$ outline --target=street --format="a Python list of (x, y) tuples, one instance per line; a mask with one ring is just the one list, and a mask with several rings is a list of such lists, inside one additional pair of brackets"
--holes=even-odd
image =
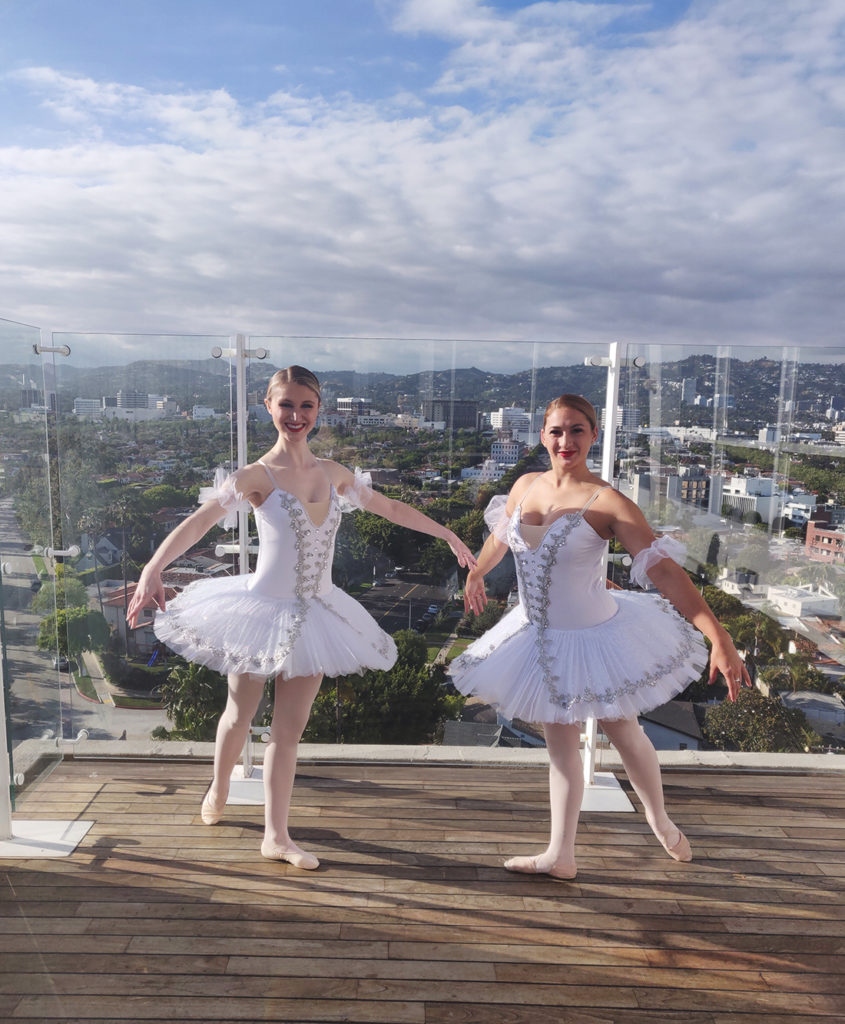
[(37, 640), (41, 617), (31, 612), (32, 584), (37, 578), (35, 565), (28, 551), (29, 543), (22, 535), (9, 498), (0, 499), (0, 561), (3, 565), (2, 594), (5, 625), (8, 708), (8, 725), (13, 755), (15, 747), (24, 740), (42, 738), (51, 743), (58, 737), (73, 739), (81, 729), (86, 729), (91, 739), (118, 739), (125, 731), (127, 739), (148, 739), (153, 728), (166, 722), (164, 712), (120, 709), (106, 703), (98, 703), (82, 697), (75, 688), (68, 672), (60, 672), (52, 667), (53, 653), (38, 650)]
[(395, 578), (385, 580), (357, 597), (359, 601), (376, 620), (381, 628), (391, 634), (399, 630), (412, 628), (432, 603), (442, 607), (452, 594), (444, 586), (433, 586), (422, 581), (425, 577), (408, 577), (403, 579)]

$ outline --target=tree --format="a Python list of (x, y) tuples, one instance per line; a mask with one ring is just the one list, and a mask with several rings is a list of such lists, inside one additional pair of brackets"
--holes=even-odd
[(487, 605), (480, 614), (470, 611), (463, 616), (458, 624), (457, 631), (459, 635), (479, 637), (497, 623), (504, 613), (504, 605), (496, 601), (488, 601)]
[(156, 730), (156, 738), (181, 740), (209, 741), (214, 739), (217, 721), (226, 703), (227, 693), (226, 680), (218, 673), (195, 663), (185, 663), (174, 666), (158, 690), (168, 718), (173, 724), (173, 730)]
[(786, 650), (788, 643), (785, 632), (775, 620), (764, 614), (757, 612), (747, 613), (728, 619), (724, 624), (737, 647), (746, 650), (746, 663), (753, 678), (757, 665), (773, 662)]
[(35, 613), (43, 615), (49, 614), (58, 609), (80, 607), (86, 607), (88, 603), (88, 595), (84, 585), (72, 568), (59, 562), (55, 567), (55, 583), (51, 582), (43, 586), (35, 595), (32, 602), (32, 608)]
[(425, 664), (426, 646), (424, 640), (413, 632), (401, 631), (395, 635), (398, 654), (396, 665), (389, 671), (368, 671), (361, 675), (325, 680), (315, 701), (304, 738), (312, 742), (384, 743), (425, 743), (434, 739), (442, 721), (459, 713), (460, 707), (445, 687), (443, 669)]
[(793, 692), (804, 690), (826, 693), (834, 693), (837, 687), (823, 673), (813, 666), (805, 654), (784, 654), (781, 660), (760, 670), (760, 678), (771, 687), (783, 690), (789, 689)]
[(100, 584), (97, 545), (104, 535), (109, 525), (107, 516), (104, 510), (100, 508), (91, 508), (79, 517), (78, 526), (80, 531), (89, 535), (89, 545), (94, 564), (94, 576), (97, 588), (98, 599), (101, 613), (103, 609), (103, 599)]
[(719, 749), (755, 752), (801, 752), (821, 743), (821, 739), (809, 728), (805, 715), (800, 710), (786, 708), (778, 697), (764, 695), (756, 689), (742, 688), (735, 702), (725, 701), (708, 709), (706, 713), (704, 731), (709, 742)]
[(90, 610), (86, 606), (66, 609), (61, 609), (43, 619), (40, 626), (37, 644), (40, 650), (58, 650), (59, 654), (69, 658), (78, 656), (84, 651), (95, 651), (104, 649), (110, 637), (110, 630), (106, 619), (101, 612)]

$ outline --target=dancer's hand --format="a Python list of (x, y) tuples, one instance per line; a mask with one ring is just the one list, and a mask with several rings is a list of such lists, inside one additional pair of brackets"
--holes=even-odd
[(161, 611), (165, 611), (165, 592), (160, 573), (154, 572), (148, 572), (146, 568), (142, 573), (128, 607), (126, 619), (131, 628), (137, 626), (142, 611), (148, 607), (155, 607)]
[(728, 696), (730, 701), (734, 702), (737, 698), (742, 684), (750, 688), (752, 684), (747, 668), (729, 638), (725, 644), (714, 643), (711, 648), (709, 683), (713, 684), (719, 674), (723, 676), (728, 687)]
[(467, 577), (464, 586), (464, 604), (466, 612), (472, 612), (478, 615), (483, 611), (487, 603), (487, 597), (484, 585), (483, 577), (476, 574), (471, 570)]
[(472, 568), (476, 566), (476, 560), (470, 549), (464, 544), (456, 534), (451, 533), (451, 537), (447, 538), (447, 542), (451, 550), (457, 559), (460, 566)]

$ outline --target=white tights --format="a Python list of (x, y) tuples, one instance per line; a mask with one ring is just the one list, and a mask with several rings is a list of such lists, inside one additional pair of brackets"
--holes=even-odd
[[(550, 760), (549, 785), (551, 819), (549, 844), (545, 852), (536, 858), (536, 870), (543, 871), (575, 864), (575, 841), (584, 789), (584, 779), (580, 752), (580, 726), (545, 722), (544, 731)], [(636, 719), (600, 721), (601, 727), (618, 751), (631, 784), (643, 804), (647, 821), (657, 836), (665, 838), (678, 831), (666, 814), (660, 769), (655, 749)]]
[[(288, 817), (296, 767), (297, 745), (307, 724), (312, 704), (319, 690), (322, 675), (284, 679), (280, 676), (276, 678), (274, 708), (269, 742), (265, 748), (263, 772), (265, 800), (265, 829), (264, 842), (267, 846), (295, 852), (299, 850), (288, 834)], [(249, 729), (263, 694), (264, 677), (250, 674), (239, 675), (229, 674), (228, 679), (228, 700), (217, 727), (214, 766), (214, 777), (209, 794), (210, 803), (219, 807), (225, 804), (231, 774), (245, 743)]]

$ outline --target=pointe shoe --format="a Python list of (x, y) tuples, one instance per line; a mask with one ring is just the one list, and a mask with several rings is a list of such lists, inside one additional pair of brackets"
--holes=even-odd
[(514, 857), (505, 862), (503, 866), (506, 870), (517, 873), (536, 874), (544, 874), (552, 878), (560, 880), (571, 880), (575, 878), (577, 873), (577, 868), (574, 862), (552, 867), (548, 869), (543, 869), (538, 866), (540, 856), (530, 856), (526, 857)]
[(657, 838), (670, 857), (679, 862), (691, 862), (693, 858), (689, 842), (683, 832), (677, 828), (678, 838), (675, 844), (670, 847), (667, 839), (658, 834)]
[(317, 857), (295, 847), (284, 849), (262, 842), (261, 849), (261, 854), (265, 859), (283, 861), (289, 863), (293, 866), (305, 870), (314, 870), (318, 868), (320, 863)]
[(211, 788), (213, 784), (212, 780), (203, 798), (200, 811), (201, 820), (207, 825), (213, 825), (219, 822), (223, 815), (225, 807), (225, 802), (219, 808), (211, 802), (210, 797)]

